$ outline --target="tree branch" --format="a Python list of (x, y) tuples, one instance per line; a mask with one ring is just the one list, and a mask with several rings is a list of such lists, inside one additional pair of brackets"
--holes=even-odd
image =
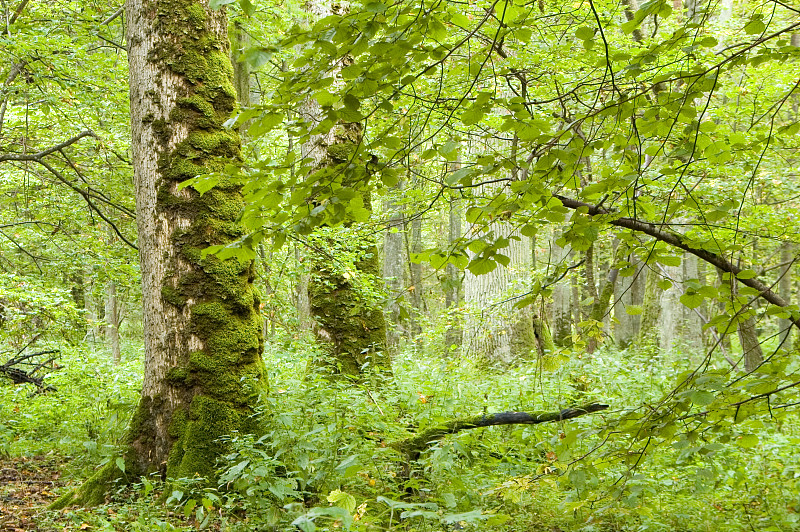
[(70, 145), (87, 136), (98, 137), (92, 130), (86, 130), (71, 138), (57, 145), (51, 147), (40, 152), (32, 154), (16, 154), (10, 153), (4, 154), (0, 154), (0, 162), (9, 161), (32, 161), (39, 162), (44, 157), (60, 150)]
[[(667, 230), (660, 226), (632, 218), (622, 217), (616, 217), (606, 222), (612, 225), (643, 233), (669, 245), (683, 250), (726, 272), (733, 274), (739, 282), (758, 291), (760, 297), (773, 304), (780, 307), (787, 307), (789, 303), (772, 291), (770, 287), (755, 278), (744, 279), (737, 276), (745, 269), (737, 266), (718, 254), (702, 249), (696, 248), (688, 244), (684, 236)], [(614, 211), (555, 194), (553, 196), (561, 201), (564, 206), (571, 209), (586, 209), (586, 213), (591, 217), (607, 215), (618, 216)], [(791, 316), (791, 320), (796, 327), (800, 328), (800, 319)]]
[(412, 460), (418, 459), (420, 454), (432, 442), (436, 441), (449, 434), (453, 434), (463, 430), (499, 425), (520, 424), (535, 424), (565, 420), (607, 409), (608, 405), (594, 403), (582, 406), (566, 408), (555, 412), (536, 412), (532, 413), (520, 412), (507, 412), (487, 414), (451, 420), (426, 430), (412, 437), (392, 443), (391, 447), (398, 450)]

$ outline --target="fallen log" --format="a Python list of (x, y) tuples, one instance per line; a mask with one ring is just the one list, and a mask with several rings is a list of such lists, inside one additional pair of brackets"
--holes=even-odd
[(417, 460), (422, 452), (432, 443), (447, 435), (470, 429), (499, 425), (520, 424), (535, 424), (565, 420), (608, 409), (609, 405), (594, 403), (586, 405), (566, 408), (555, 412), (506, 412), (486, 414), (446, 421), (408, 438), (391, 443), (390, 446), (404, 455), (411, 461)]

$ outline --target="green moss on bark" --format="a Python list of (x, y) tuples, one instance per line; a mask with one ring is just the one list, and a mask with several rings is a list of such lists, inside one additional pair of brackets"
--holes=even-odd
[[(152, 103), (176, 102), (165, 119), (150, 114), (143, 124), (150, 126), (159, 146), (157, 157), (160, 182), (157, 192), (157, 212), (177, 228), (170, 236), (174, 259), (165, 265), (168, 271), (160, 291), (162, 304), (176, 308), (178, 315), (189, 315), (189, 325), (171, 333), (184, 346), (197, 341), (201, 349), (188, 353), (178, 350), (164, 376), (163, 391), (141, 399), (130, 425), (125, 448), (126, 471), (133, 477), (158, 470), (172, 478), (201, 476), (213, 481), (216, 459), (225, 451), (221, 438), (234, 431), (256, 432), (258, 428), (253, 415), (258, 394), (266, 389), (258, 295), (252, 285), (255, 276), (253, 264), (247, 261), (221, 261), (213, 256), (203, 256), (203, 250), (212, 245), (227, 244), (245, 233), (236, 220), (244, 205), (238, 183), (226, 182), (202, 196), (191, 188), (179, 190), (178, 184), (191, 177), (221, 171), (226, 163), (241, 159), (239, 134), (221, 127), (236, 105), (227, 40), (211, 31), (210, 19), (214, 17), (202, 3), (191, 0), (156, 0), (147, 6), (153, 10), (144, 16), (154, 24), (149, 30), (159, 41), (147, 58), (170, 77), (182, 80), (176, 93), (165, 96), (152, 89), (145, 91)], [(100, 503), (110, 484), (121, 477), (119, 467), (106, 467), (78, 490), (60, 499), (59, 505)], [(154, 463), (148, 453), (158, 445), (170, 450), (164, 463)], [(164, 435), (164, 420), (169, 424)]]
[(48, 507), (52, 510), (58, 510), (70, 506), (78, 506), (87, 507), (96, 506), (104, 503), (109, 492), (109, 487), (113, 486), (118, 480), (126, 480), (125, 474), (118, 466), (115, 461), (111, 461), (103, 466), (91, 477), (81, 485), (78, 489), (68, 492), (54, 502)]

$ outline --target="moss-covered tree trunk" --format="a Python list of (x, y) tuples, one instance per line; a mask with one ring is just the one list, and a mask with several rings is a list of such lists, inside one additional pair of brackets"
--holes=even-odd
[[(314, 322), (313, 328), (325, 352), (325, 363), (331, 366), (335, 372), (356, 377), (367, 367), (384, 371), (390, 371), (390, 358), (386, 346), (386, 324), (381, 301), (371, 298), (367, 287), (377, 290), (377, 282), (380, 277), (380, 264), (374, 236), (360, 238), (352, 232), (342, 238), (325, 237), (321, 246), (326, 248), (311, 255), (312, 264), (308, 287), (310, 309)], [(339, 174), (344, 186), (358, 186), (348, 175), (347, 165), (353, 164), (350, 156), (361, 141), (361, 124), (338, 124), (329, 135), (319, 135), (304, 146), (305, 156), (312, 158), (314, 171)], [(351, 272), (337, 256), (337, 250), (343, 256), (356, 256)], [(371, 211), (370, 197), (366, 194), (363, 198), (363, 208)], [(352, 221), (346, 216), (343, 225), (350, 226)]]
[[(223, 244), (243, 235), (236, 219), (243, 205), (239, 187), (226, 182), (201, 196), (190, 188), (179, 189), (179, 184), (186, 179), (221, 169), (222, 163), (240, 157), (239, 135), (221, 126), (236, 105), (225, 13), (211, 10), (205, 1), (128, 0), (126, 4), (127, 39), (129, 48), (132, 143), (144, 313), (145, 365), (141, 400), (131, 422), (123, 454), (126, 479), (159, 470), (168, 478), (213, 477), (215, 461), (225, 449), (219, 438), (234, 431), (254, 431), (253, 410), (257, 395), (265, 386), (258, 296), (253, 288), (254, 269), (251, 261), (222, 261), (202, 253), (210, 245)], [(100, 503), (109, 481), (124, 475), (114, 460), (81, 488), (58, 501), (56, 505)]]
[[(375, 292), (381, 271), (375, 235), (355, 239), (352, 234), (336, 242), (330, 240), (322, 245), (325, 249), (312, 255), (312, 264), (308, 290), (311, 314), (315, 323), (313, 327), (325, 351), (325, 361), (338, 373), (359, 378), (363, 368), (371, 368), (386, 372), (391, 372), (390, 356), (386, 348), (386, 323), (381, 302), (373, 299), (363, 285), (372, 285)], [(360, 210), (362, 214), (372, 212), (371, 199), (364, 184), (369, 178), (366, 171), (367, 161), (356, 155), (362, 143), (363, 124), (339, 121), (325, 133), (311, 135), (302, 145), (302, 158), (311, 162), (311, 173), (343, 188), (358, 190), (362, 193), (349, 203), (350, 208)], [(310, 0), (305, 7), (314, 17), (321, 18), (334, 14), (346, 14), (349, 3), (329, 3), (319, 0)], [(323, 110), (315, 99), (308, 99), (300, 112), (300, 118), (318, 126), (323, 120)], [(356, 257), (353, 265), (356, 272), (343, 270), (336, 256), (338, 245), (342, 254)], [(354, 224), (354, 216), (344, 208), (340, 217), (335, 214), (336, 222), (348, 227)], [(331, 65), (330, 75), (335, 79), (346, 60)], [(356, 283), (356, 276), (362, 284)]]

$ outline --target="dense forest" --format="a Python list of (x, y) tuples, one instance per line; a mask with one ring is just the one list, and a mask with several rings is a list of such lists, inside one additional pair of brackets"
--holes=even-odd
[(0, 530), (207, 530), (788, 531), (800, 528), (799, 301), (800, 204), (800, 7), (783, 0), (471, 0), (459, 1), (129, 0), (123, 5), (92, 0), (17, 1), (2, 4), (0, 60)]

